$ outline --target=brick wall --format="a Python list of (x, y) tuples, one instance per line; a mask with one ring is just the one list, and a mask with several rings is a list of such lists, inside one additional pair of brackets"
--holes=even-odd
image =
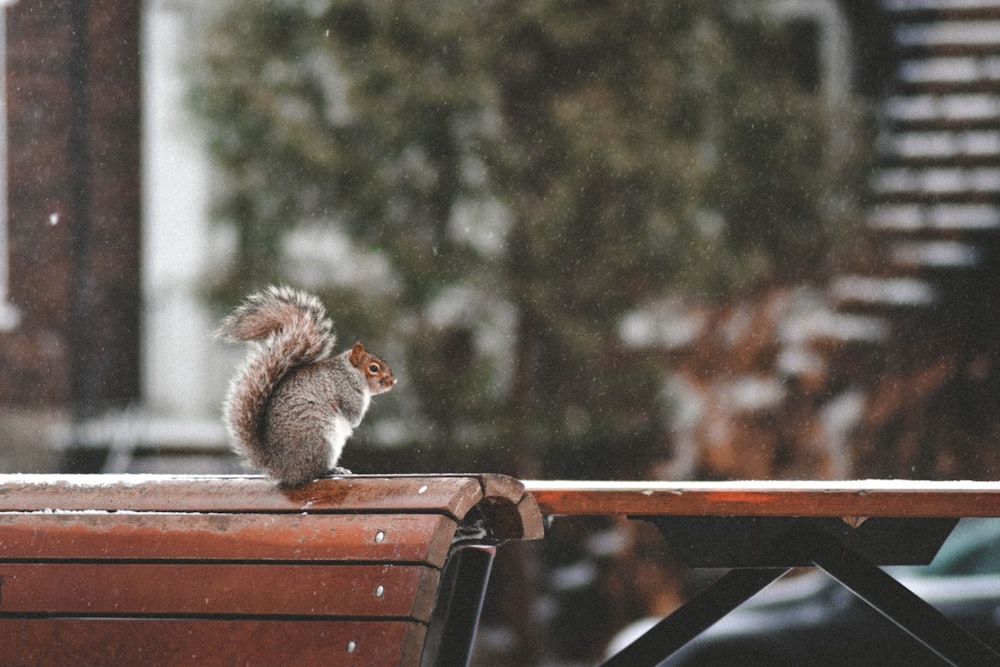
[(139, 1), (22, 0), (7, 9), (7, 43), (10, 299), (23, 315), (18, 329), (0, 335), (0, 406), (37, 407), (74, 407), (82, 417), (138, 398), (140, 150)]

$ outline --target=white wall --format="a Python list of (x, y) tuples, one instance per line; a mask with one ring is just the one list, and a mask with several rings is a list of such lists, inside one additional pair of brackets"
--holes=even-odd
[(143, 73), (143, 287), (144, 307), (143, 332), (143, 386), (145, 407), (155, 414), (185, 419), (218, 417), (224, 388), (238, 351), (228, 351), (210, 338), (215, 322), (200, 300), (207, 274), (216, 260), (217, 245), (208, 220), (211, 170), (197, 122), (187, 110), (184, 70), (187, 58), (196, 46), (207, 3), (196, 0), (146, 0), (143, 7), (142, 61)]

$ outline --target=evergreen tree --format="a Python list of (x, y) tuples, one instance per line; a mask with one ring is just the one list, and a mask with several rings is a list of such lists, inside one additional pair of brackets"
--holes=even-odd
[(228, 175), (217, 213), (238, 231), (236, 260), (219, 290), (230, 299), (263, 282), (288, 278), (281, 259), (283, 239), (298, 226), (320, 224), (346, 232), (359, 248), (379, 249), (392, 265), (391, 286), (351, 285), (326, 295), (343, 331), (380, 332), (404, 354), (391, 360), (415, 402), (409, 421), (429, 427), (409, 436), (443, 452), (455, 468), (480, 467), (488, 454), (494, 467), (521, 474), (588, 474), (565, 466), (581, 453), (603, 477), (628, 470), (599, 468), (656, 439), (657, 368), (621, 346), (615, 330), (621, 314), (674, 287), (727, 297), (765, 283), (811, 276), (832, 247), (837, 221), (822, 204), (842, 197), (844, 170), (827, 134), (836, 119), (811, 92), (796, 85), (790, 52), (779, 31), (729, 1), (689, 0), (629, 2), (485, 0), (479, 3), (255, 0), (231, 3), (221, 10), (198, 66), (193, 100), (208, 126), (213, 153)]

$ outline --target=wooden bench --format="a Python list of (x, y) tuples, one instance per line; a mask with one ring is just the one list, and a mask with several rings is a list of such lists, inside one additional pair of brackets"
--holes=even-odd
[(708, 627), (796, 566), (817, 566), (950, 664), (974, 667), (1000, 664), (1000, 655), (897, 582), (878, 566), (929, 564), (960, 517), (1000, 517), (1000, 482), (953, 482), (860, 480), (856, 481), (612, 482), (526, 481), (524, 486), (536, 499), (544, 515), (624, 516), (653, 522), (680, 557), (693, 567), (733, 568), (607, 662), (607, 667), (633, 667), (659, 664)]
[(299, 490), (283, 491), (263, 478), (70, 475), (0, 475), (0, 652), (4, 665), (405, 665), (466, 664), (495, 547), (506, 540), (540, 538), (544, 530), (537, 506), (518, 481), (502, 476), (355, 476), (320, 480)]

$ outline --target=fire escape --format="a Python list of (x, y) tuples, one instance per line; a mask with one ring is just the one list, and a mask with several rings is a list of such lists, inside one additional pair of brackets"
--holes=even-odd
[(1000, 0), (881, 0), (891, 20), (893, 44), (898, 57), (889, 92), (882, 105), (878, 160), (872, 186), (874, 200), (866, 224), (876, 256), (862, 271), (839, 276), (830, 284), (830, 295), (839, 312), (885, 320), (897, 341), (918, 332), (923, 336), (956, 335), (980, 344), (997, 337), (994, 326), (1000, 318), (1000, 302), (994, 304), (994, 296), (1000, 297), (1000, 159)]

